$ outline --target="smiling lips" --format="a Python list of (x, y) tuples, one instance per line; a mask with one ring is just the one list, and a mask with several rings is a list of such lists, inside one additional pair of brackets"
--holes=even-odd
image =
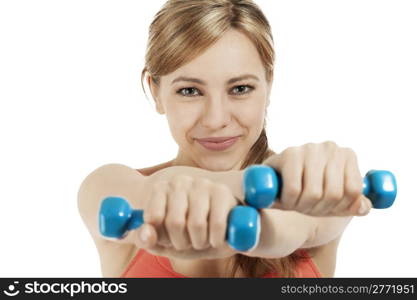
[(236, 136), (232, 137), (214, 137), (197, 139), (195, 140), (199, 143), (204, 147), (209, 150), (218, 151), (222, 151), (232, 146), (238, 140), (239, 136)]

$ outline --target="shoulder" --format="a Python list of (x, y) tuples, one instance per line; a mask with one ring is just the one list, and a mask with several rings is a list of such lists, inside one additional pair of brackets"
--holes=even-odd
[(311, 248), (304, 249), (309, 255), (319, 270), (323, 277), (334, 277), (336, 265), (337, 251), (339, 243), (341, 239), (342, 235), (326, 244)]
[[(103, 277), (120, 277), (121, 275), (135, 258), (139, 250), (139, 249), (136, 245), (129, 243), (119, 243), (107, 240), (96, 238), (94, 240), (100, 257), (101, 269)], [(137, 169), (136, 170), (144, 176), (148, 176), (157, 171), (164, 168), (168, 167), (172, 165), (172, 161), (168, 161), (160, 164), (148, 167)], [(132, 230), (129, 234), (130, 235), (134, 234)], [(130, 238), (128, 236), (126, 239)]]

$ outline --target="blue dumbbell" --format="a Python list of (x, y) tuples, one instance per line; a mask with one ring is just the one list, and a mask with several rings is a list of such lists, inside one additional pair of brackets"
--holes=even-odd
[[(247, 204), (258, 209), (271, 207), (274, 201), (279, 198), (282, 185), (283, 185), (281, 177), (273, 168), (266, 165), (253, 165), (244, 170), (244, 188), (245, 200)], [(397, 186), (395, 176), (391, 172), (383, 170), (369, 170), (363, 180), (363, 194), (372, 201), (373, 207), (379, 209), (391, 207), (396, 197), (397, 191)]]
[[(119, 239), (124, 237), (128, 231), (138, 228), (144, 223), (143, 218), (143, 210), (135, 210), (131, 208), (129, 204), (124, 198), (111, 196), (106, 198), (102, 201), (99, 213), (99, 229), (102, 235), (106, 237)], [(226, 235), (226, 239), (231, 247), (239, 251), (249, 251), (257, 246), (259, 238), (260, 232), (260, 220), (258, 211), (254, 208), (249, 206), (242, 206), (238, 205), (232, 209), (228, 216), (228, 225)]]

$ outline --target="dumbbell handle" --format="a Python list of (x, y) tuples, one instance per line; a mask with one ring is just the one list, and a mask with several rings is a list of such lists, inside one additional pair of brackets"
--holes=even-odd
[[(243, 184), (245, 199), (246, 203), (251, 206), (259, 209), (271, 207), (276, 200), (279, 199), (283, 184), (281, 176), (272, 167), (265, 165), (253, 165), (245, 169)], [(363, 180), (363, 194), (371, 200), (374, 208), (387, 208), (391, 206), (396, 198), (397, 190), (396, 180), (394, 174), (388, 171), (382, 170), (369, 170)]]
[[(119, 239), (124, 237), (128, 231), (139, 228), (144, 222), (143, 217), (143, 210), (138, 210), (132, 209), (127, 201), (121, 197), (107, 197), (102, 201), (99, 213), (99, 228), (102, 235), (111, 238), (115, 238)], [(249, 251), (257, 245), (260, 233), (260, 219), (258, 211), (254, 208), (249, 206), (244, 206), (238, 205), (232, 209), (228, 216), (228, 222), (226, 238), (230, 246), (239, 251)]]

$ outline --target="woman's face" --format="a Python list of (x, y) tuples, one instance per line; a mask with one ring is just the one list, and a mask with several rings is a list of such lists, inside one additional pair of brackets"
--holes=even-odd
[[(265, 70), (256, 48), (245, 35), (235, 30), (230, 30), (214, 45), (192, 61), (173, 72), (161, 77), (160, 84), (157, 90), (152, 82), (151, 90), (156, 102), (157, 111), (162, 114), (166, 114), (171, 133), (179, 147), (178, 157), (176, 159), (179, 164), (195, 166), (214, 171), (222, 171), (234, 169), (239, 169), (249, 150), (259, 136), (263, 128), (266, 109), (269, 103), (270, 84), (266, 81)], [(210, 140), (210, 138), (229, 138), (234, 137), (221, 143), (221, 140)]]

